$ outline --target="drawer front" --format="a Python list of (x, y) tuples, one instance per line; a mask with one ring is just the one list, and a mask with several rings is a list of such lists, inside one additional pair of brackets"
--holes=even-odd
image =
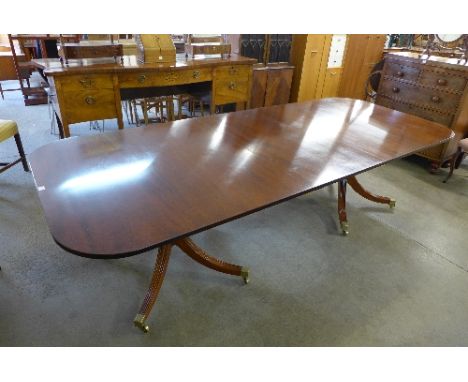
[(438, 69), (437, 71), (423, 70), (421, 73), (419, 82), (421, 85), (435, 87), (448, 91), (463, 92), (466, 86), (467, 82), (467, 78), (459, 75), (454, 75), (452, 72)]
[(230, 103), (243, 102), (247, 102), (249, 99), (249, 86), (250, 82), (246, 79), (234, 79), (230, 80), (216, 80), (214, 87), (214, 105), (220, 105)]
[(421, 70), (417, 67), (406, 65), (402, 63), (394, 62), (390, 61), (386, 61), (384, 67), (383, 74), (392, 77), (409, 81), (416, 81), (418, 78)]
[(167, 86), (194, 83), (207, 81), (211, 81), (212, 77), (210, 68), (200, 68), (200, 69), (180, 70), (164, 71), (157, 73), (147, 73), (143, 72), (135, 73), (124, 73), (119, 75), (120, 88), (131, 88), (148, 87)]
[(249, 78), (250, 74), (252, 70), (252, 66), (248, 65), (232, 65), (228, 66), (223, 66), (215, 68), (214, 73), (216, 79), (224, 79), (229, 80), (242, 78), (246, 79)]
[(457, 94), (443, 92), (435, 88), (430, 88), (420, 87), (413, 84), (393, 80), (384, 77), (383, 81), (379, 89), (379, 94), (389, 98), (402, 101), (423, 107), (439, 110), (446, 113), (455, 113), (461, 97)]
[(114, 95), (114, 91), (105, 89), (95, 90), (91, 89), (86, 91), (69, 91), (64, 98), (64, 108), (62, 108), (62, 114), (66, 114), (66, 118), (69, 123), (75, 123), (102, 119), (117, 118), (117, 114)]
[(388, 108), (406, 113), (420, 117), (426, 119), (430, 121), (436, 122), (444, 125), (450, 127), (453, 119), (454, 114), (440, 113), (432, 110), (426, 109), (421, 108), (415, 105), (399, 102), (392, 99), (381, 96), (378, 96), (376, 102), (377, 104)]
[(75, 76), (70, 76), (64, 77), (59, 79), (62, 88), (65, 93), (76, 91), (80, 91), (92, 89), (94, 90), (101, 89), (113, 89), (113, 83), (112, 76), (108, 75), (77, 75)]

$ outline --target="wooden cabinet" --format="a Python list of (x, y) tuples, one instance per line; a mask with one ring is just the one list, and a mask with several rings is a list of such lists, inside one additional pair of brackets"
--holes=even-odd
[(291, 97), (292, 102), (308, 100), (329, 97), (336, 97), (338, 94), (342, 76), (347, 37), (346, 35), (294, 35), (291, 58), (291, 62), (296, 68), (294, 74), (292, 86)]
[(348, 35), (348, 39), (346, 49), (341, 80), (339, 87), (338, 96), (357, 99), (365, 99), (366, 95), (365, 86), (370, 73), (375, 65), (382, 59), (386, 35), (374, 35), (370, 34), (366, 35), (357, 35)]
[(289, 102), (290, 90), (294, 67), (287, 64), (270, 64), (268, 65), (258, 64), (254, 66), (252, 81), (252, 91), (250, 103), (250, 107), (254, 108), (266, 106), (285, 104)]
[(428, 60), (421, 60), (416, 53), (404, 52), (406, 53), (394, 53), (386, 55), (381, 79), (377, 93), (375, 102), (380, 105), (440, 123), (453, 129), (456, 135), (453, 141), (419, 153), (419, 155), (433, 161), (433, 168), (439, 167), (455, 150), (458, 140), (468, 134), (468, 67), (464, 65), (459, 65), (455, 59), (440, 57), (432, 57)]

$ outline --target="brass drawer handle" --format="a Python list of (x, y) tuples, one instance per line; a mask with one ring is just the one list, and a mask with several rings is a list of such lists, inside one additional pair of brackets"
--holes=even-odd
[(438, 79), (437, 82), (438, 85), (442, 85), (443, 86), (447, 85), (447, 80), (445, 79)]
[(96, 103), (96, 99), (95, 98), (91, 96), (87, 96), (86, 98), (85, 96), (85, 100), (86, 104), (91, 105), (95, 104)]
[(164, 77), (165, 81), (170, 82), (176, 81), (178, 79), (178, 75), (176, 74), (177, 73), (171, 72)]
[(404, 72), (400, 71), (399, 71), (395, 74), (399, 77), (404, 77)]
[(229, 70), (229, 74), (232, 75), (236, 75), (238, 73), (238, 69), (237, 69), (233, 67), (232, 66)]
[(394, 93), (397, 93), (401, 90), (397, 87), (393, 87), (392, 90)]
[(194, 79), (198, 79), (200, 76), (200, 71), (194, 71), (192, 76)]
[(79, 80), (80, 83), (83, 87), (88, 88), (92, 86), (93, 85), (93, 81), (91, 79), (87, 78)]
[(435, 103), (439, 103), (441, 99), (440, 98), (439, 96), (432, 96), (431, 99), (431, 101)]
[(143, 75), (139, 75), (137, 79), (138, 82), (140, 83), (144, 83), (146, 81), (147, 77), (146, 75), (142, 74)]
[(237, 86), (236, 87), (236, 83), (231, 81), (229, 84), (229, 86), (228, 86), (230, 90), (235, 90)]

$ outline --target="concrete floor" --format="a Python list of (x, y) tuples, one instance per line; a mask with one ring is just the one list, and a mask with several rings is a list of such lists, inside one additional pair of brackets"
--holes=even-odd
[[(368, 190), (397, 198), (396, 210), (366, 201), (350, 190), (348, 200), (349, 237), (339, 235), (336, 210), (336, 186), (329, 187), (194, 236), (194, 240), (211, 254), (228, 261), (251, 267), (251, 282), (245, 287), (239, 278), (220, 274), (200, 266), (175, 249), (159, 299), (148, 321), (152, 331), (145, 335), (132, 326), (132, 320), (142, 301), (150, 278), (155, 256), (153, 252), (118, 260), (93, 260), (77, 257), (62, 250), (55, 244), (48, 231), (30, 174), (24, 173), (19, 165), (0, 175), (0, 265), (0, 345), (9, 346), (370, 346), (468, 346), (468, 159), (446, 185), (442, 183), (446, 170), (437, 175), (428, 174), (425, 161), (409, 158), (376, 169), (359, 177)], [(24, 107), (19, 92), (9, 92), (0, 103), (0, 118), (17, 120), (27, 153), (57, 138), (51, 134), (46, 105)], [(0, 144), (0, 160), (14, 158), (15, 147), (12, 141)], [(87, 123), (72, 127), (73, 135), (100, 134), (89, 130)], [(106, 121), (106, 131), (115, 130), (116, 123)]]

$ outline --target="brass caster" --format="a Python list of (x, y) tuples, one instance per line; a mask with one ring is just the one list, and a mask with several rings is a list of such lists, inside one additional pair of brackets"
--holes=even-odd
[(349, 226), (347, 221), (344, 221), (340, 223), (341, 228), (342, 232), (344, 235), (348, 235), (349, 233)]
[(241, 269), (241, 273), (240, 275), (243, 279), (245, 284), (248, 284), (249, 282), (249, 269), (247, 268), (243, 268)]
[(137, 314), (134, 319), (134, 325), (144, 332), (144, 333), (148, 333), (149, 331), (149, 327), (145, 322), (145, 318), (143, 315), (139, 314)]
[(395, 199), (394, 199), (390, 199), (389, 203), (389, 207), (393, 209), (394, 207), (395, 209), (396, 201)]

